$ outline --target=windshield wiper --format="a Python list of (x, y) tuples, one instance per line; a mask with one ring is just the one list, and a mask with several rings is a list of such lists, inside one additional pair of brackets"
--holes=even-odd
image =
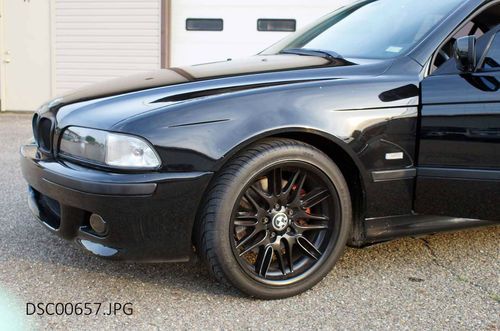
[(290, 49), (285, 49), (281, 51), (280, 50), (280, 54), (293, 54), (307, 56), (315, 56), (320, 57), (331, 60), (333, 59), (336, 60), (344, 60), (344, 58), (339, 54), (333, 51), (317, 49), (299, 48), (288, 48)]

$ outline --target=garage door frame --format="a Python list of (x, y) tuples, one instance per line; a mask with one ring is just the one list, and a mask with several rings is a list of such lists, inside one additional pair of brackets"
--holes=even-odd
[(170, 65), (170, 58), (171, 60), (170, 52), (171, 46), (170, 42), (171, 38), (171, 10), (172, 6), (171, 4), (171, 0), (161, 0), (161, 61), (161, 68), (168, 68)]
[(50, 45), (51, 73), (50, 82), (51, 98), (54, 98), (56, 94), (56, 27), (55, 23), (56, 17), (56, 0), (50, 0)]
[(5, 86), (6, 86), (5, 81), (5, 73), (4, 54), (5, 50), (4, 49), (4, 6), (3, 0), (0, 0), (0, 111), (5, 111), (5, 99), (6, 95)]

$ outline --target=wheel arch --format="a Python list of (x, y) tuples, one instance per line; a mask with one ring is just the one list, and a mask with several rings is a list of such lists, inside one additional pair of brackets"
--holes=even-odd
[(361, 164), (358, 159), (349, 152), (336, 137), (332, 138), (316, 133), (310, 132), (301, 132), (291, 131), (269, 136), (268, 138), (285, 138), (297, 140), (308, 144), (318, 149), (327, 155), (340, 169), (346, 180), (351, 196), (353, 223), (351, 238), (350, 243), (355, 244), (362, 239), (364, 233), (363, 226), (365, 203), (365, 175)]
[[(250, 138), (234, 147), (223, 159), (216, 164), (215, 171), (212, 181), (215, 180), (218, 171), (224, 167), (224, 165), (231, 161), (233, 157), (250, 146), (264, 139), (281, 138), (293, 139), (311, 145), (326, 154), (331, 160), (335, 162), (340, 169), (346, 180), (349, 188), (353, 210), (353, 224), (350, 244), (357, 245), (357, 242), (362, 241), (364, 233), (363, 226), (365, 203), (365, 183), (367, 179), (367, 175), (361, 162), (353, 151), (340, 139), (327, 133), (321, 131), (308, 128), (283, 128), (262, 133)], [(193, 238), (194, 238), (199, 216), (198, 216), (193, 229)]]

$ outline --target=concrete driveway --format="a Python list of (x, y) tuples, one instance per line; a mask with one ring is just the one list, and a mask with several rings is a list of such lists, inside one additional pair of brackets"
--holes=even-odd
[[(156, 265), (138, 265), (109, 262), (90, 256), (49, 233), (31, 216), (26, 205), (26, 187), (19, 168), (18, 147), (31, 136), (30, 115), (2, 114), (0, 118), (0, 226), (0, 330), (21, 325), (26, 328), (45, 329), (114, 329), (118, 328), (154, 330), (159, 329), (332, 329), (365, 330), (369, 329), (446, 330), (500, 330), (500, 226), (418, 238), (409, 238), (361, 250), (347, 249), (344, 256), (329, 276), (311, 291), (291, 299), (269, 302), (250, 300), (215, 283), (199, 263)], [(76, 303), (81, 302), (132, 303), (133, 315), (120, 314), (109, 316), (26, 316), (26, 303), (36, 303)]]

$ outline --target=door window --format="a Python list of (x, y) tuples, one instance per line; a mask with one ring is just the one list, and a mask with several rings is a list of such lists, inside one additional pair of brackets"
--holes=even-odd
[(498, 33), (497, 33), (494, 38), (491, 45), (486, 54), (482, 65), (482, 69), (487, 71), (494, 70), (500, 70), (500, 34)]
[(449, 59), (453, 57), (453, 45), (458, 38), (465, 36), (475, 36), (478, 40), (497, 26), (500, 18), (500, 4), (495, 4), (494, 6), (489, 6), (465, 24), (459, 30), (452, 34), (440, 48), (435, 53), (430, 72), (432, 73), (439, 69), (441, 70), (441, 67), (446, 67), (446, 63), (450, 63)]

